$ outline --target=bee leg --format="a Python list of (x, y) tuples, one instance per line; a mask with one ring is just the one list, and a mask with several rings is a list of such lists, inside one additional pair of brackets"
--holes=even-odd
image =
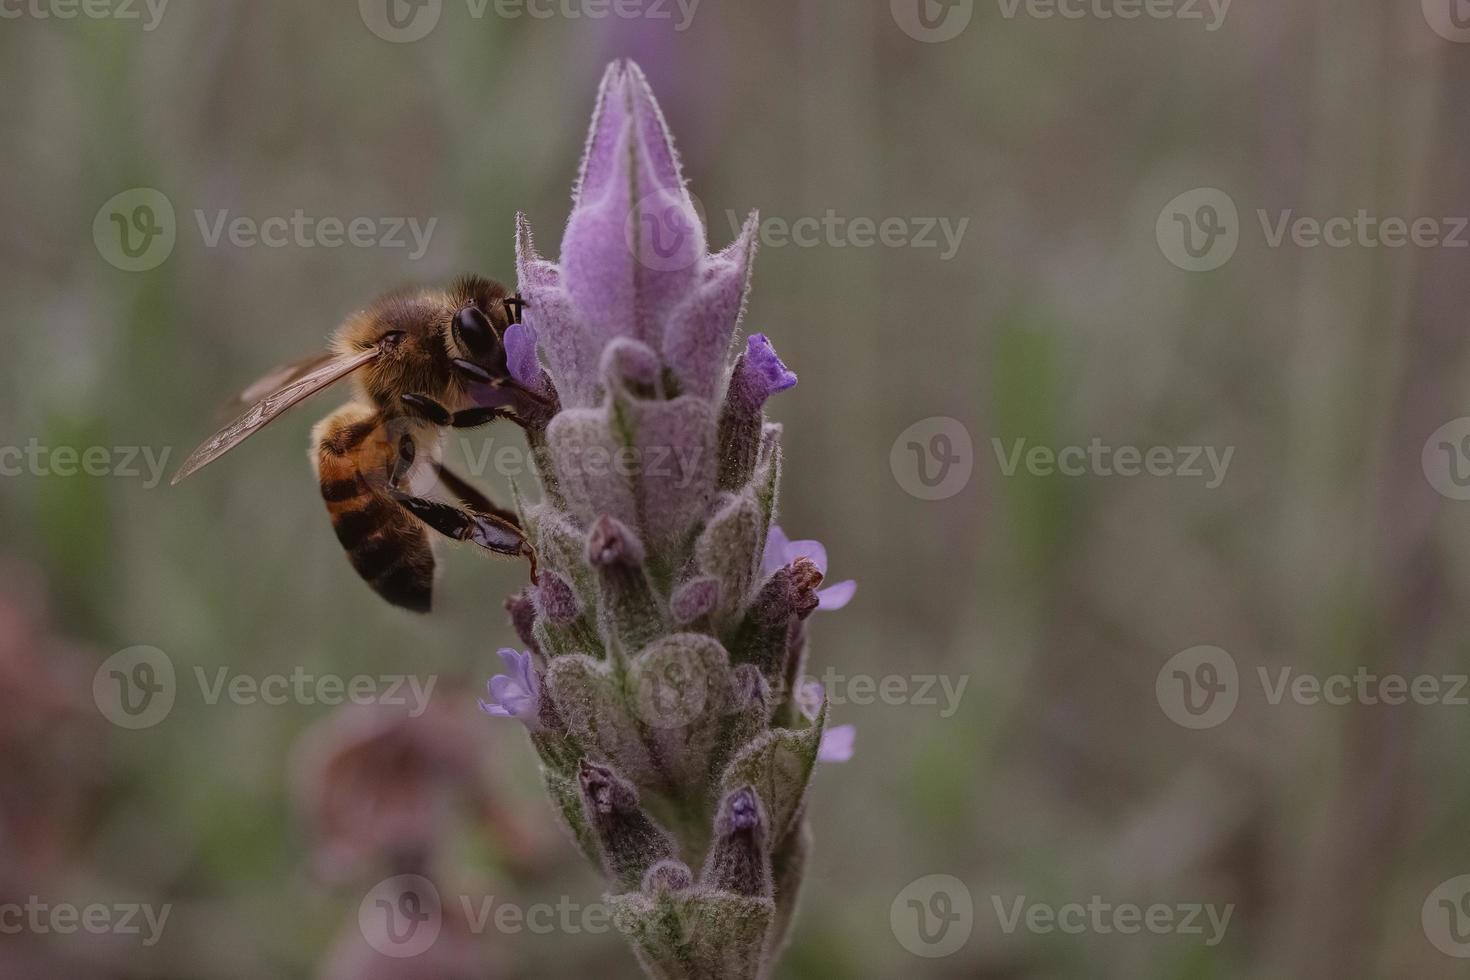
[(534, 549), (519, 529), (503, 519), (445, 503), (409, 496), (396, 497), (401, 506), (431, 528), (452, 539), (471, 543), (494, 553), (512, 557), (525, 557), (530, 561), (532, 581), (538, 580), (537, 556)]
[(450, 360), (454, 369), (465, 379), (474, 383), (495, 386), (499, 384), (495, 376), (486, 369), (470, 360), (459, 358), (455, 358)]
[(440, 463), (436, 463), (436, 472), (440, 479), (450, 490), (453, 494), (474, 511), (493, 516), (519, 529), (520, 525), (518, 516), (512, 511), (498, 506), (477, 488)]
[[(476, 498), (466, 501), (470, 508), (414, 496), (401, 488), (413, 466), (416, 455), (415, 444), (410, 436), (405, 435), (400, 440), (388, 487), (390, 496), (402, 507), (432, 529), (454, 540), (470, 542), (495, 553), (513, 557), (525, 556), (530, 561), (532, 582), (538, 581), (538, 564), (536, 552), (522, 532), (514, 515), (496, 507), (472, 486), (437, 463), (439, 475), (458, 496)], [(489, 513), (482, 513), (472, 508), (478, 502), (486, 503)]]
[(477, 428), (501, 419), (518, 422), (517, 418), (514, 413), (502, 408), (476, 407), (454, 413), (449, 424), (454, 428)]
[(514, 414), (504, 408), (477, 407), (451, 413), (442, 405), (426, 396), (406, 393), (401, 396), (401, 400), (413, 414), (437, 425), (455, 428), (475, 428), (483, 426), (499, 419), (515, 420)]
[(411, 414), (437, 425), (448, 426), (452, 419), (452, 414), (443, 406), (432, 399), (422, 395), (407, 393), (400, 396), (402, 402)]

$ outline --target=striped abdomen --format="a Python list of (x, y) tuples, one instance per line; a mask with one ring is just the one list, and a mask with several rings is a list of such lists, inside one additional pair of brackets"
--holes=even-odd
[(337, 537), (357, 573), (389, 603), (417, 612), (430, 611), (435, 563), (426, 529), (387, 495), (387, 474), (396, 454), (375, 411), (360, 405), (349, 405), (322, 422), (317, 429), (314, 455), (321, 491)]

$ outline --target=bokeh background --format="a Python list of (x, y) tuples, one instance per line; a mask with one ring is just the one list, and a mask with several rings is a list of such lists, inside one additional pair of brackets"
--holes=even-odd
[[(455, 889), (522, 907), (595, 902), (601, 886), (560, 837), (517, 726), (475, 714), (471, 699), (513, 637), (500, 607), (525, 568), (447, 552), (436, 613), (421, 620), (386, 607), (355, 579), (332, 537), (305, 458), (308, 428), (341, 398), (324, 395), (185, 485), (156, 481), (137, 447), (172, 468), (215, 426), (218, 403), (273, 365), (318, 348), (342, 316), (385, 288), (472, 271), (510, 278), (514, 213), (527, 211), (554, 255), (599, 75), (612, 57), (638, 58), (660, 95), (718, 246), (750, 207), (771, 219), (745, 329), (768, 332), (802, 383), (769, 406), (787, 430), (782, 524), (829, 547), (835, 576), (860, 581), (854, 604), (813, 624), (814, 662), (853, 677), (963, 680), (960, 704), (846, 704), (835, 719), (858, 725), (857, 757), (819, 772), (810, 809), (818, 845), (784, 978), (1300, 978), (1464, 975), (1470, 866), (1470, 706), (1272, 701), (1259, 675), (1451, 677), (1465, 674), (1470, 521), (1460, 476), (1470, 415), (1466, 349), (1470, 197), (1470, 51), (1450, 0), (1179, 4), (1123, 20), (1124, 0), (1068, 8), (965, 0), (649, 3), (610, 7), (445, 1), (398, 12), (438, 18), (422, 39), (384, 32), (381, 4), (203, 0), (151, 9), (0, 0), (0, 445), (106, 450), (102, 475), (64, 475), (55, 455), (0, 458), (0, 887), (0, 901), (171, 906), (156, 944), (125, 934), (0, 933), (0, 976), (257, 979), (410, 975), (411, 965), (363, 960), (356, 910), (382, 872), (324, 850), (312, 822), (323, 752), (340, 751), (368, 810), (399, 792), (441, 821)], [(445, 717), (431, 730), (298, 698), (278, 706), (204, 697), (222, 676), (405, 674), (438, 680)], [(464, 944), (484, 977), (637, 977), (617, 934), (488, 930)], [(436, 220), (427, 248), (211, 245), (198, 219), (292, 217)], [(1194, 447), (1232, 454), (1224, 479), (1003, 466), (1019, 439), (1027, 446)], [(1233, 907), (1225, 935), (1004, 927), (1017, 901), (1055, 911), (1071, 903)], [(108, 656), (140, 645), (164, 651), (179, 676), (176, 703), (160, 723), (133, 731), (111, 723), (93, 700), (93, 674)], [(161, 265), (129, 272), (93, 222), (113, 197), (143, 187), (168, 198), (176, 244)], [(1207, 644), (1236, 664), (1234, 711), (1198, 729), (1179, 724), (1171, 657)], [(1434, 221), (1445, 242), (1391, 247), (1354, 233), (1339, 247), (1268, 235), (1279, 218), (1359, 214)], [(910, 906), (930, 875), (952, 875), (973, 907), (967, 939), (943, 955)], [(1187, 270), (1175, 216), (1218, 225), (1237, 246)], [(959, 476), (933, 501), (914, 468), (942, 430)], [(779, 227), (831, 213), (847, 225), (813, 246), (784, 242)], [(918, 244), (929, 221), (965, 229), (956, 249)], [(866, 247), (851, 222), (891, 220), (896, 238)], [(1201, 211), (1198, 188), (1219, 189), (1238, 213)], [(517, 432), (493, 429), (469, 445), (520, 445)], [(508, 482), (493, 466), (480, 477), (503, 496)]]

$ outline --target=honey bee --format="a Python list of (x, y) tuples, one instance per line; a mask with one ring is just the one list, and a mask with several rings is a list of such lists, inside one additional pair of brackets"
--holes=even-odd
[[(474, 428), (503, 418), (521, 425), (553, 409), (549, 400), (514, 381), (507, 367), (503, 336), (526, 304), (495, 281), (467, 275), (446, 289), (424, 288), (391, 292), (343, 322), (325, 352), (273, 371), (243, 391), (238, 401), (249, 406), (238, 418), (197, 448), (172, 479), (174, 485), (229, 451), (301, 401), (351, 375), (356, 397), (314, 426), (310, 456), (337, 537), (357, 573), (386, 601), (417, 613), (431, 609), (435, 561), (428, 530), (500, 555), (527, 558), (536, 579), (536, 556), (513, 511), (502, 508), (440, 462), (440, 444), (446, 428)], [(431, 499), (415, 491), (430, 479), (455, 499)]]

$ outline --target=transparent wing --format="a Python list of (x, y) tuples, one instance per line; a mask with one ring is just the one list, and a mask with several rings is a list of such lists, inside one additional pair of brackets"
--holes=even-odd
[[(239, 417), (200, 446), (184, 463), (171, 481), (175, 485), (224, 454), (265, 426), (294, 405), (340, 380), (379, 356), (382, 348), (375, 347), (349, 355), (328, 355), (328, 359), (290, 379), (257, 401)], [(257, 390), (267, 379), (263, 379), (247, 391)]]
[(229, 404), (231, 411), (237, 412), (263, 399), (272, 393), (305, 376), (335, 359), (337, 355), (330, 352), (321, 352), (274, 369), (238, 394)]

